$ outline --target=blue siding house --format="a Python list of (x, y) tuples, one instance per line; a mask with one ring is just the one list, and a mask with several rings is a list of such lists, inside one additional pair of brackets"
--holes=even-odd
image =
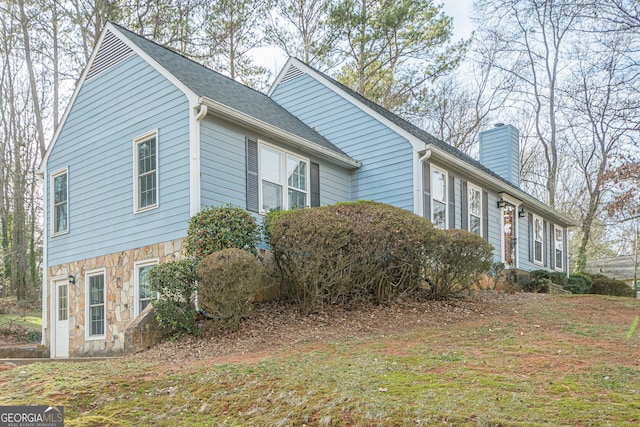
[(477, 162), (296, 59), (290, 59), (266, 96), (116, 25), (108, 24), (97, 44), (44, 157), (40, 172), (44, 178), (45, 222), (43, 291), (43, 343), (50, 348), (51, 357), (122, 354), (125, 331), (152, 299), (146, 276), (152, 265), (180, 258), (189, 218), (204, 207), (233, 204), (260, 216), (270, 209), (327, 205), (342, 201), (370, 199), (393, 204), (428, 218), (441, 228), (463, 228), (484, 236), (496, 249), (496, 259), (514, 270), (550, 269), (567, 272), (566, 219), (519, 189), (518, 132), (511, 126), (496, 127), (480, 134), (481, 162)]

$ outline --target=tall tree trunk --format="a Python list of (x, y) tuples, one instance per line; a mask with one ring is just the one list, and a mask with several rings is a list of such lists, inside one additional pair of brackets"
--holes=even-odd
[(36, 137), (38, 142), (41, 157), (44, 157), (46, 150), (41, 107), (39, 100), (34, 67), (34, 63), (32, 59), (29, 31), (29, 24), (24, 5), (24, 0), (18, 0), (20, 11), (20, 16), (22, 31), (24, 42), (24, 48), (26, 64), (29, 76), (29, 80), (31, 91), (32, 102), (35, 116), (37, 133)]

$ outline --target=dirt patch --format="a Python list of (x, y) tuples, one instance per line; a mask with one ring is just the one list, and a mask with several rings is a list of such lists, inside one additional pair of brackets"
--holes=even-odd
[(510, 294), (492, 291), (481, 291), (466, 299), (446, 301), (403, 301), (387, 305), (372, 305), (350, 310), (335, 308), (309, 314), (303, 313), (294, 307), (275, 302), (267, 302), (257, 306), (253, 317), (242, 324), (236, 332), (222, 332), (205, 328), (204, 333), (197, 337), (187, 336), (177, 340), (166, 341), (145, 352), (132, 357), (139, 359), (155, 359), (175, 363), (182, 363), (207, 359), (215, 359), (215, 363), (243, 362), (254, 363), (274, 353), (284, 351), (288, 346), (307, 343), (311, 349), (325, 342), (334, 340), (364, 337), (372, 335), (392, 335), (423, 327), (443, 326), (471, 319), (488, 319), (513, 311), (514, 307), (545, 299), (548, 295), (524, 293)]

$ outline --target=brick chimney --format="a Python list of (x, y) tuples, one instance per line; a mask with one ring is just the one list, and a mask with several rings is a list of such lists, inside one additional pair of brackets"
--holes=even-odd
[(520, 185), (520, 156), (519, 131), (514, 126), (498, 123), (491, 129), (479, 133), (479, 145), (480, 163), (511, 183), (517, 187)]

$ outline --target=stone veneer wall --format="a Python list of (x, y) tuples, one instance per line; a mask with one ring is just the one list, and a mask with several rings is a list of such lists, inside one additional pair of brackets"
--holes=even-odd
[[(122, 355), (124, 350), (124, 332), (134, 320), (134, 263), (149, 260), (158, 259), (160, 263), (181, 259), (183, 239), (179, 239), (148, 246), (60, 265), (48, 268), (48, 279), (55, 277), (66, 277), (70, 274), (76, 278), (76, 285), (69, 284), (69, 357), (94, 356), (107, 356)], [(86, 272), (100, 269), (105, 269), (106, 301), (105, 339), (87, 340), (85, 333), (85, 309)], [(47, 312), (47, 328), (45, 332), (47, 345), (51, 345), (50, 338), (51, 308)], [(49, 287), (47, 307), (52, 307)], [(50, 279), (47, 286), (51, 286)]]

